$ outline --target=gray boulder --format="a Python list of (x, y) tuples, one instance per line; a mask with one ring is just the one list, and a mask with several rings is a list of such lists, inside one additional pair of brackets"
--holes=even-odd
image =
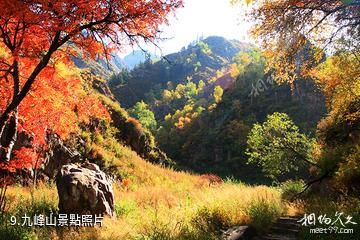
[(101, 171), (98, 165), (89, 163), (86, 163), (81, 166), (74, 164), (68, 164), (63, 166), (56, 177), (56, 182), (59, 198), (59, 209), (61, 213), (74, 214), (106, 214), (112, 216), (115, 214), (114, 207), (114, 197), (111, 183), (105, 173)]

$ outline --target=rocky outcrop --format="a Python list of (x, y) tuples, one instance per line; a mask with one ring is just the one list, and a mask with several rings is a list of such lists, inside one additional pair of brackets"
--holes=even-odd
[(45, 160), (43, 166), (42, 172), (46, 175), (51, 179), (54, 179), (58, 172), (59, 172), (63, 165), (78, 162), (82, 159), (80, 153), (65, 146), (65, 145), (59, 136), (49, 131), (47, 134), (48, 151), (45, 154)]
[(89, 86), (105, 96), (112, 100), (116, 99), (113, 96), (111, 91), (106, 82), (103, 78), (88, 71), (82, 71), (81, 74), (82, 79), (86, 81), (89, 85)]
[(86, 163), (81, 166), (74, 164), (68, 164), (63, 166), (56, 177), (56, 182), (59, 198), (59, 210), (61, 213), (76, 214), (106, 214), (111, 216), (115, 216), (114, 205), (114, 197), (111, 183), (105, 173), (101, 171), (98, 165), (90, 163)]
[(145, 131), (142, 127), (139, 121), (133, 118), (128, 118), (124, 125), (125, 125), (122, 132), (123, 136), (123, 138), (127, 144), (128, 145), (143, 158), (147, 157), (147, 153), (151, 151), (150, 140)]
[(120, 132), (120, 137), (117, 138), (125, 142), (126, 144), (131, 147), (131, 149), (139, 154), (143, 158), (153, 163), (167, 165), (171, 165), (172, 162), (163, 151), (161, 151), (151, 139), (152, 138), (151, 133), (143, 128), (139, 122), (139, 121), (133, 118), (129, 117), (123, 126), (124, 126)]

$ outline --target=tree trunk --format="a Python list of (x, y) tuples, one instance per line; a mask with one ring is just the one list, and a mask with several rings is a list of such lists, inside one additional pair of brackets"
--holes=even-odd
[(5, 122), (3, 129), (0, 136), (0, 156), (1, 162), (7, 162), (10, 160), (13, 147), (14, 147), (17, 137), (18, 117), (18, 113), (16, 109), (12, 114), (7, 122)]
[[(18, 67), (18, 64), (15, 60), (13, 67), (13, 71), (11, 72), (14, 81), (13, 98), (10, 104), (6, 107), (5, 111), (1, 114), (0, 119), (0, 162), (9, 161), (10, 159), (12, 149), (16, 140), (17, 134), (18, 113), (17, 112), (19, 105), (29, 92), (33, 83), (42, 70), (46, 67), (50, 60), (51, 56), (61, 45), (65, 43), (68, 38), (64, 38), (61, 44), (58, 43), (60, 36), (60, 32), (58, 32), (55, 37), (48, 51), (36, 66), (35, 68), (26, 81), (21, 90), (20, 89), (20, 83), (19, 79), (20, 75)], [(10, 129), (10, 132), (6, 131), (7, 128)]]

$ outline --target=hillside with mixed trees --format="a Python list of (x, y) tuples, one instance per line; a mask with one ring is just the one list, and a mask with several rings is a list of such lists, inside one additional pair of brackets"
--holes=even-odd
[[(325, 115), (326, 110), (324, 97), (316, 87), (313, 80), (298, 79), (292, 87), (284, 85), (278, 86), (270, 74), (265, 74), (265, 60), (261, 55), (260, 50), (251, 45), (225, 39), (221, 37), (210, 37), (194, 42), (179, 52), (165, 56), (163, 60), (155, 62), (150, 60), (128, 72), (124, 72), (111, 79), (109, 84), (117, 100), (129, 108), (132, 116), (139, 119), (141, 123), (153, 132), (160, 147), (181, 167), (201, 172), (214, 172), (223, 176), (233, 176), (248, 182), (261, 181), (262, 177), (261, 171), (253, 164), (248, 165), (245, 153), (247, 137), (254, 123), (264, 121), (267, 115), (277, 112), (287, 113), (295, 122), (303, 132), (310, 136), (314, 136), (317, 122)], [(115, 84), (117, 80), (122, 82)]]
[(209, 82), (215, 77), (223, 72), (227, 71), (233, 61), (234, 56), (240, 51), (246, 51), (250, 49), (251, 45), (242, 43), (237, 41), (229, 41), (221, 37), (210, 37), (202, 41), (195, 41), (186, 48), (183, 48), (180, 52), (171, 54), (166, 56), (160, 60), (156, 61), (149, 59), (132, 70), (130, 75), (128, 71), (111, 78), (110, 85), (117, 99), (125, 107), (130, 107), (140, 100), (153, 101), (161, 97), (163, 89), (174, 88), (179, 84), (185, 84), (189, 82), (197, 84), (200, 82)]

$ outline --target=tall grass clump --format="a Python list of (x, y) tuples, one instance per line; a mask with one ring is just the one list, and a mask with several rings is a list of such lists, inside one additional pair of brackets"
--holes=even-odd
[(284, 210), (281, 202), (277, 202), (269, 201), (265, 199), (259, 199), (257, 200), (256, 200), (250, 205), (249, 210), (249, 214), (251, 222), (251, 225), (259, 232), (266, 232), (275, 221), (275, 220), (281, 216)]

